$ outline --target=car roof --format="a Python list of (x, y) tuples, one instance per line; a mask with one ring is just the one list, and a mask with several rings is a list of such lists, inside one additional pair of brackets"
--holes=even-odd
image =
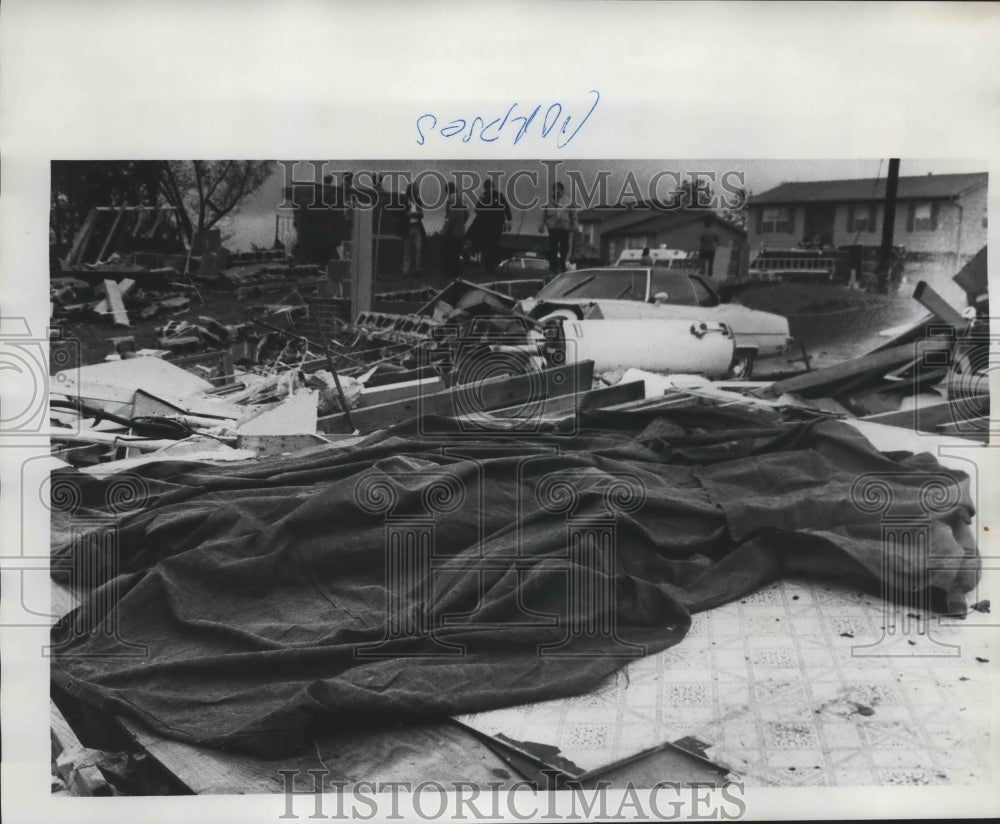
[(610, 266), (606, 267), (595, 267), (572, 270), (562, 274), (604, 273), (623, 274), (633, 272), (644, 272), (648, 273), (652, 267), (644, 266)]

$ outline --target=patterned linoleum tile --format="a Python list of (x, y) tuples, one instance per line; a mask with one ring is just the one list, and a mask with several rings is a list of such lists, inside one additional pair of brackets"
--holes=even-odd
[(785, 580), (718, 609), (693, 616), (691, 632), (681, 644), (649, 658), (633, 662), (590, 695), (463, 717), (458, 720), (486, 733), (552, 745), (583, 772), (595, 771), (657, 744), (693, 736), (709, 745), (708, 755), (751, 786), (919, 786), (933, 784), (976, 784), (990, 781), (989, 683), (988, 657), (988, 616), (955, 625), (940, 625), (936, 617), (908, 610), (909, 616), (874, 596), (826, 584)]

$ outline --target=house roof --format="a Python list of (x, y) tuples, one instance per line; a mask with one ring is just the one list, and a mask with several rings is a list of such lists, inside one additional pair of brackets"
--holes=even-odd
[(696, 210), (685, 210), (683, 211), (659, 212), (647, 213), (647, 217), (639, 221), (604, 232), (602, 236), (610, 238), (669, 231), (693, 222), (699, 222), (708, 217), (712, 222), (740, 235), (745, 235), (747, 231), (714, 213)]
[(596, 222), (603, 221), (611, 217), (634, 216), (636, 220), (646, 219), (656, 201), (642, 201), (625, 203), (615, 205), (606, 204), (582, 210), (578, 214), (578, 222)]
[[(750, 205), (765, 204), (789, 204), (813, 202), (874, 201), (883, 200), (885, 196), (885, 178), (856, 179), (794, 182), (784, 183), (749, 199)], [(898, 181), (897, 200), (952, 198), (987, 183), (989, 173), (980, 173), (933, 175), (900, 177)]]

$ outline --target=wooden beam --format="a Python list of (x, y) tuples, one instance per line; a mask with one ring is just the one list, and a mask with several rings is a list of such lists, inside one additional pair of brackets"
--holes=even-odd
[(104, 255), (109, 247), (112, 240), (125, 213), (124, 209), (119, 208), (115, 219), (106, 237), (95, 262), (99, 262), (104, 259)]
[(989, 444), (991, 420), (988, 415), (938, 425), (935, 430), (938, 434), (942, 434), (967, 438)]
[(786, 393), (794, 393), (806, 396), (835, 394), (851, 379), (880, 374), (906, 362), (921, 358), (928, 353), (949, 351), (955, 342), (950, 340), (924, 340), (870, 354), (774, 383), (763, 393), (768, 396), (776, 397)]
[(98, 212), (97, 208), (92, 208), (90, 211), (81, 228), (77, 233), (74, 239), (70, 250), (65, 259), (65, 268), (72, 268), (80, 263), (79, 259), (82, 254), (91, 235), (97, 218)]
[[(591, 390), (587, 392), (573, 394), (547, 399), (543, 406), (539, 411), (539, 415), (546, 418), (566, 417), (582, 411), (589, 411), (643, 399), (645, 395), (645, 382), (639, 380)], [(517, 405), (496, 410), (492, 413), (498, 417), (512, 417), (523, 410), (523, 406)]]
[[(977, 418), (989, 412), (989, 395), (982, 395), (966, 399), (948, 401), (903, 411), (888, 412), (866, 416), (862, 420), (878, 423), (905, 427), (932, 433), (938, 427)], [(975, 429), (974, 425), (969, 429)]]
[(444, 387), (439, 377), (404, 381), (371, 387), (366, 386), (361, 392), (358, 401), (358, 406), (363, 408), (415, 397), (421, 393), (427, 394), (442, 391)]
[(109, 786), (97, 764), (103, 756), (102, 752), (84, 747), (59, 709), (50, 698), (50, 730), (52, 753), (56, 763), (56, 770), (71, 794), (75, 796), (107, 796), (112, 794)]
[[(591, 389), (593, 377), (593, 361), (581, 361), (577, 363), (543, 371), (460, 386), (441, 392), (353, 410), (352, 415), (354, 424), (360, 432), (367, 433), (426, 415), (456, 416), (469, 412), (483, 412), (511, 406), (539, 397), (551, 398)], [(318, 432), (342, 433), (351, 431), (343, 412), (318, 418)]]
[(111, 312), (115, 323), (124, 326), (130, 326), (130, 320), (122, 298), (122, 291), (118, 283), (109, 279), (105, 279), (103, 283), (109, 306)]
[(924, 281), (920, 281), (915, 288), (913, 297), (919, 302), (942, 322), (958, 329), (963, 329), (968, 325), (968, 321), (955, 309), (949, 304), (931, 287)]

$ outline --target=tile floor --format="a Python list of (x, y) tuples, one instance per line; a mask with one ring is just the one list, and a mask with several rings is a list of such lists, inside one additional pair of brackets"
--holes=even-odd
[[(651, 747), (689, 737), (704, 744), (704, 754), (750, 786), (872, 786), (985, 783), (990, 781), (990, 689), (989, 638), (994, 623), (988, 614), (972, 612), (966, 620), (946, 619), (908, 609), (833, 584), (783, 580), (726, 606), (695, 616), (689, 635), (676, 647), (630, 664), (588, 695), (460, 717), (459, 722), (494, 737), (556, 746), (564, 772), (584, 776)], [(531, 755), (533, 747), (512, 746)]]

